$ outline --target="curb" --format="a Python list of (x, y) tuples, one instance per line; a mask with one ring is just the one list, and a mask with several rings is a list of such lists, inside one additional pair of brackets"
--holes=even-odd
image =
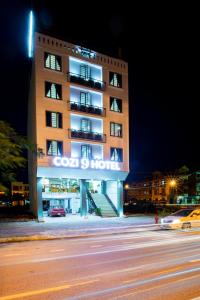
[[(68, 239), (84, 238), (100, 236), (116, 235), (123, 234), (137, 233), (141, 232), (134, 229), (133, 229), (129, 231), (125, 231), (117, 232), (116, 231), (95, 233), (88, 234), (68, 235), (52, 236), (54, 235), (43, 235), (21, 236), (14, 236), (2, 238), (0, 238), (0, 244), (3, 243), (21, 242), (28, 241), (36, 241), (49, 240)], [(151, 223), (151, 230), (157, 230)], [(141, 225), (140, 229), (142, 227)]]

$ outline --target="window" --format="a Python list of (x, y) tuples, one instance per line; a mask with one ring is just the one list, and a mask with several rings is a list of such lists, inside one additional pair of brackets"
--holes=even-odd
[(81, 65), (80, 66), (80, 74), (81, 78), (83, 78), (85, 80), (89, 80), (91, 76), (90, 77), (91, 70), (89, 66), (87, 65), (83, 65), (85, 64)]
[(63, 150), (63, 143), (59, 141), (51, 140), (47, 140), (47, 155), (52, 156), (62, 156)]
[(110, 98), (110, 109), (111, 111), (120, 112), (121, 114), (122, 110), (122, 100), (117, 98), (111, 97)]
[(115, 161), (122, 162), (123, 160), (123, 149), (119, 148), (110, 148), (110, 157), (111, 161)]
[(80, 104), (85, 105), (91, 105), (91, 94), (87, 92), (80, 92)]
[(109, 81), (110, 85), (115, 87), (122, 88), (122, 75), (117, 73), (110, 72), (109, 75)]
[(122, 137), (122, 124), (119, 124), (111, 122), (110, 125), (110, 134), (111, 136)]
[(92, 149), (91, 145), (81, 145), (81, 156), (82, 158), (86, 158), (91, 159), (92, 157)]
[(90, 132), (91, 130), (91, 120), (87, 119), (81, 119), (81, 130), (86, 132)]
[(45, 52), (44, 54), (45, 68), (47, 68), (58, 71), (61, 71), (61, 57), (59, 56), (48, 53)]
[(62, 128), (62, 114), (58, 112), (54, 112), (46, 111), (46, 126), (52, 127), (55, 128)]
[(45, 82), (45, 96), (49, 98), (58, 99), (58, 100), (62, 99), (62, 94), (61, 85), (49, 82)]

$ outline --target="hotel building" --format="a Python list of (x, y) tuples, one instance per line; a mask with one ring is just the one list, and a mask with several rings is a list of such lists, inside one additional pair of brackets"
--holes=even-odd
[(35, 32), (34, 41), (34, 54), (32, 60), (32, 69), (29, 98), (28, 125), (28, 135), (36, 150), (29, 153), (29, 182), (31, 203), (34, 214), (39, 218), (43, 218), (47, 213), (48, 207), (64, 207), (67, 212), (84, 216), (90, 213), (95, 213), (103, 217), (119, 216), (123, 215), (123, 183), (129, 172), (129, 139), (128, 96), (128, 66), (125, 61), (104, 55), (70, 43)]

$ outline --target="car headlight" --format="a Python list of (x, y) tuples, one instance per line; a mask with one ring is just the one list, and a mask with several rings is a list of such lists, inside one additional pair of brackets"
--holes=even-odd
[(173, 220), (172, 224), (173, 223), (174, 224), (180, 223), (180, 220), (179, 219)]

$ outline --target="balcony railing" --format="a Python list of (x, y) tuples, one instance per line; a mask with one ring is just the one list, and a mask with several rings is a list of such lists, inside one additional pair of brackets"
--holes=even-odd
[(104, 117), (106, 113), (106, 109), (105, 108), (91, 105), (86, 105), (76, 102), (72, 102), (68, 101), (68, 109), (71, 110), (75, 111), (84, 112), (90, 114), (102, 116)]
[(105, 82), (98, 80), (95, 79), (90, 77), (87, 79), (83, 76), (82, 75), (70, 72), (68, 72), (67, 75), (67, 80), (71, 82), (83, 85), (89, 87), (94, 88), (100, 90), (105, 90)]
[(104, 134), (93, 132), (84, 131), (80, 130), (68, 129), (68, 134), (69, 138), (74, 139), (82, 139), (96, 141), (105, 143), (106, 141), (106, 135)]

